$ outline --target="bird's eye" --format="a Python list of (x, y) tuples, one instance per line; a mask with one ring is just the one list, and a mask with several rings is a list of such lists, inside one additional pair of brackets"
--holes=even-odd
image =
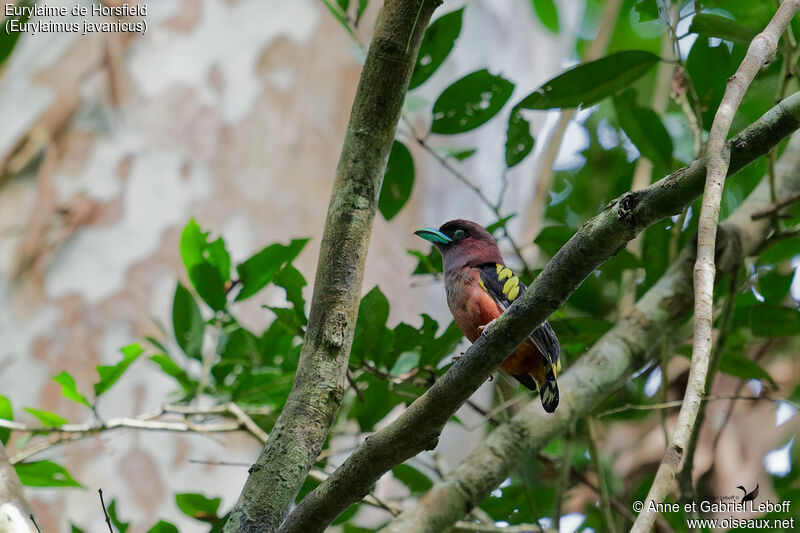
[(463, 229), (459, 229), (454, 232), (453, 236), (455, 240), (460, 240), (466, 237), (466, 233)]

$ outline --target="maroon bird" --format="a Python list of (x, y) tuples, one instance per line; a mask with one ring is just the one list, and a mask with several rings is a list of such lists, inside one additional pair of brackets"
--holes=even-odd
[[(447, 222), (438, 229), (426, 228), (418, 230), (415, 234), (433, 243), (442, 255), (447, 302), (456, 323), (471, 343), (477, 340), (486, 328), (510, 306), (526, 289), (517, 276), (506, 266), (496, 242), (489, 232), (477, 223), (460, 219)], [(550, 324), (546, 320), (529, 337), (525, 342), (500, 365), (500, 369), (512, 376), (530, 390), (538, 391), (545, 411), (552, 413), (558, 405), (559, 397), (556, 376), (560, 368), (560, 344)]]

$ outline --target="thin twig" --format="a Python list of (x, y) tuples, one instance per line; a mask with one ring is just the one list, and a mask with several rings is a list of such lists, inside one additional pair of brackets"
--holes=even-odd
[(599, 454), (598, 435), (595, 419), (591, 416), (586, 418), (588, 433), (588, 440), (589, 450), (598, 480), (598, 485), (600, 492), (600, 501), (606, 523), (606, 531), (613, 533), (617, 532), (617, 525), (611, 510), (609, 490), (601, 459)]
[(110, 533), (114, 533), (113, 531), (112, 524), (105, 505), (104, 501), (102, 488), (99, 488), (98, 491), (100, 500), (104, 515)]
[(37, 533), (42, 533), (42, 532), (37, 522), (36, 521), (35, 516), (31, 513), (30, 515), (29, 513), (29, 518), (33, 524), (36, 529)]
[[(647, 411), (676, 408), (682, 405), (682, 400), (675, 400), (661, 403), (647, 404), (634, 404), (630, 403), (595, 414), (596, 418), (600, 418), (631, 410)], [(749, 400), (753, 401), (760, 400), (786, 403), (796, 408), (800, 409), (800, 403), (794, 401), (787, 398), (779, 398), (768, 396), (743, 396), (736, 394), (730, 395), (713, 395), (705, 396), (700, 399), (702, 402), (706, 402), (724, 400)]]
[(800, 201), (800, 191), (797, 191), (778, 201), (774, 200), (774, 204), (766, 208), (756, 212), (751, 215), (751, 220), (757, 220), (768, 217), (779, 212), (782, 209), (799, 201)]
[(697, 255), (694, 271), (695, 309), (692, 359), (686, 392), (675, 430), (647, 497), (647, 502), (631, 530), (635, 533), (645, 533), (652, 529), (656, 513), (651, 510), (651, 503), (661, 503), (667, 495), (683, 457), (696, 419), (705, 386), (711, 351), (713, 295), (715, 271), (715, 250), (719, 213), (723, 187), (730, 163), (730, 150), (726, 142), (727, 135), (736, 112), (748, 87), (762, 66), (774, 57), (780, 36), (800, 6), (800, 0), (785, 0), (763, 32), (754, 38), (742, 63), (728, 84), (712, 125), (707, 146), (708, 162), (705, 188), (699, 220)]

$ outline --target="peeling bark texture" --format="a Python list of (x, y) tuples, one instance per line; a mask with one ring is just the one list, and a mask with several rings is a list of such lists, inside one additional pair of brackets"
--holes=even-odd
[(748, 88), (762, 66), (774, 59), (779, 39), (800, 7), (800, 0), (785, 0), (765, 29), (753, 39), (743, 60), (737, 71), (728, 81), (725, 93), (713, 120), (707, 147), (708, 166), (698, 226), (697, 255), (694, 271), (694, 325), (692, 358), (687, 387), (676, 425), (671, 440), (646, 499), (644, 511), (640, 513), (631, 531), (637, 533), (645, 533), (652, 529), (656, 514), (651, 503), (662, 503), (672, 485), (695, 425), (705, 387), (711, 353), (713, 325), (713, 292), (715, 276), (715, 259), (716, 239), (723, 188), (730, 160), (730, 150), (725, 142), (736, 112)]
[[(538, 402), (531, 402), (508, 422), (499, 426), (454, 470), (420, 499), (416, 505), (406, 510), (383, 529), (383, 533), (424, 533), (445, 531), (477, 505), (508, 477), (518, 463), (527, 460), (543, 449), (551, 439), (565, 432), (575, 420), (591, 412), (601, 401), (624, 385), (633, 374), (658, 354), (659, 340), (687, 315), (693, 301), (692, 278), (695, 251), (688, 245), (659, 281), (637, 302), (635, 307), (567, 370), (559, 380), (559, 386), (562, 391), (561, 402), (555, 413), (549, 416), (539, 407)], [(720, 232), (726, 236), (720, 243), (718, 265), (721, 272), (738, 268), (745, 256), (754, 252), (769, 234), (769, 221), (749, 221), (752, 213), (770, 204), (769, 183), (765, 178), (739, 208), (720, 227)], [(800, 189), (800, 135), (795, 135), (781, 158), (778, 170), (779, 190), (783, 195)]]
[[(702, 157), (686, 167), (641, 190), (627, 193), (609, 204), (604, 211), (586, 223), (551, 260), (527, 291), (495, 323), (429, 390), (410, 405), (403, 414), (382, 430), (373, 434), (324, 482), (301, 501), (286, 522), (283, 531), (318, 531), (351, 505), (366, 495), (378, 478), (394, 466), (431, 447), (452, 414), (489, 376), (494, 369), (540, 324), (567, 299), (589, 274), (624, 247), (637, 234), (657, 221), (678, 213), (701, 193), (704, 181), (706, 160)], [(731, 163), (729, 174), (734, 173), (768, 151), (779, 142), (800, 127), (800, 93), (796, 93), (777, 105), (731, 141)], [(568, 421), (575, 412), (583, 413), (595, 404), (585, 402), (585, 392), (574, 380), (592, 382), (591, 374), (598, 369), (604, 377), (610, 371), (616, 378), (604, 390), (606, 394), (623, 384), (629, 367), (634, 360), (621, 366), (615, 358), (597, 356), (567, 375), (565, 394), (556, 414), (544, 418), (543, 427), (512, 426), (522, 432), (507, 441), (520, 444), (531, 439), (529, 431), (539, 432), (548, 428), (551, 420)], [(456, 516), (451, 523), (480, 500), (460, 498), (453, 508), (444, 500), (436, 510), (437, 514), (450, 508), (447, 517)], [(631, 353), (623, 335), (613, 343), (624, 352)], [(682, 294), (692, 285), (680, 277), (685, 287), (671, 288), (671, 294)], [(648, 330), (646, 347), (650, 347), (654, 332)], [(487, 479), (491, 479), (491, 465), (487, 465)], [(681, 304), (675, 312), (685, 312)]]
[(9, 461), (1, 442), (0, 445), (0, 533), (36, 533), (36, 526), (32, 521), (33, 511), (25, 496), (24, 490), (16, 473)]
[(336, 173), (322, 241), (308, 328), (292, 390), (285, 406), (260, 457), (250, 470), (248, 479), (224, 531), (229, 532), (263, 532), (276, 530), (293, 502), (320, 450), (342, 400), (345, 376), (361, 292), (364, 268), (380, 187), (422, 37), (434, 10), (441, 2), (436, 0), (386, 0), (370, 46), (357, 90)]

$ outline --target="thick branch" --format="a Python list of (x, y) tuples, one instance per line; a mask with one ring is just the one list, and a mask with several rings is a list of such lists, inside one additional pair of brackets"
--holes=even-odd
[(708, 165), (703, 198), (698, 224), (697, 258), (694, 269), (694, 328), (691, 366), (684, 401), (678, 417), (678, 421), (646, 500), (644, 511), (640, 513), (632, 529), (636, 533), (643, 533), (651, 530), (656, 515), (651, 504), (663, 502), (678, 471), (690, 438), (704, 394), (712, 343), (713, 316), (713, 291), (715, 275), (715, 256), (716, 238), (723, 187), (728, 170), (730, 153), (725, 142), (732, 122), (747, 89), (762, 66), (774, 58), (780, 37), (799, 8), (800, 0), (785, 0), (763, 32), (753, 39), (743, 60), (737, 71), (728, 81), (727, 87), (712, 124), (707, 145)]
[[(534, 401), (506, 423), (500, 426), (453, 471), (421, 498), (415, 506), (405, 511), (384, 529), (385, 533), (435, 532), (444, 530), (476, 506), (509, 476), (515, 466), (542, 450), (551, 439), (563, 433), (578, 419), (589, 413), (607, 397), (626, 383), (632, 375), (656, 356), (659, 340), (687, 315), (693, 298), (691, 281), (694, 258), (694, 251), (687, 247), (656, 284), (637, 302), (636, 306), (566, 371), (559, 381), (562, 397), (558, 408), (552, 416), (544, 413)], [(770, 203), (769, 184), (764, 180), (721, 228), (720, 251), (719, 266), (721, 270), (738, 267), (743, 257), (755, 251), (769, 233), (771, 227), (767, 221), (750, 222), (749, 215)], [(800, 135), (796, 135), (782, 157), (780, 165), (780, 190), (785, 194), (800, 189)]]
[(18, 533), (27, 532), (36, 533), (33, 511), (25, 496), (24, 490), (17, 475), (6, 454), (2, 443), (0, 443), (0, 531), (8, 531)]
[[(700, 194), (705, 176), (704, 158), (646, 188), (628, 193), (613, 201), (598, 215), (584, 225), (553, 258), (527, 291), (496, 322), (426, 393), (413, 402), (403, 414), (384, 429), (370, 436), (327, 481), (306, 496), (287, 521), (284, 531), (319, 531), (350, 505), (365, 495), (380, 476), (393, 467), (424, 450), (433, 448), (444, 425), (463, 402), (486, 380), (494, 369), (540, 324), (567, 299), (589, 274), (624, 247), (636, 234), (657, 221), (679, 212)], [(731, 141), (731, 174), (765, 153), (800, 126), (800, 92), (783, 101)], [(565, 398), (556, 415), (570, 412), (570, 399)]]
[(342, 400), (346, 372), (361, 291), (365, 261), (385, 165), (393, 142), (410, 78), (422, 37), (434, 10), (441, 0), (386, 0), (368, 52), (353, 105), (341, 155), (337, 168), (321, 246), (308, 327), (292, 391), (271, 433), (269, 441), (254, 465), (224, 531), (255, 532), (274, 531), (282, 521), (319, 453)]

